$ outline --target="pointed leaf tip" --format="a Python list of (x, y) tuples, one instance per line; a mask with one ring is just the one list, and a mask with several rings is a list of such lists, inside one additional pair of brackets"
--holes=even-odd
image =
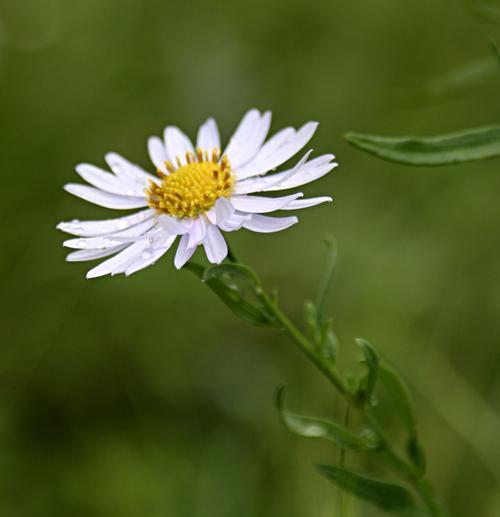
[(408, 491), (401, 486), (370, 478), (344, 468), (331, 465), (320, 464), (316, 466), (319, 473), (347, 492), (361, 499), (371, 503), (386, 511), (398, 512), (415, 508), (413, 500)]

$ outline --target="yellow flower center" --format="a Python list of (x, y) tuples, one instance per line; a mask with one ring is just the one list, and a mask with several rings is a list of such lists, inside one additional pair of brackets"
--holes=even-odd
[(218, 150), (213, 150), (210, 157), (207, 151), (197, 150), (196, 155), (190, 151), (186, 153), (187, 164), (183, 165), (177, 156), (178, 169), (175, 169), (171, 162), (164, 162), (170, 174), (166, 175), (159, 170), (157, 171), (162, 180), (161, 185), (151, 181), (145, 192), (148, 197), (148, 205), (159, 212), (178, 218), (195, 217), (211, 209), (219, 197), (230, 197), (234, 181), (229, 161), (225, 155), (219, 160), (220, 154)]

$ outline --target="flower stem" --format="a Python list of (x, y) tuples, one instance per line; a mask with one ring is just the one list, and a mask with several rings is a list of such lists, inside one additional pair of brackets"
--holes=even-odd
[(408, 482), (419, 496), (433, 517), (444, 517), (445, 513), (440, 507), (430, 486), (417, 472), (413, 466), (402, 459), (392, 448), (381, 427), (371, 411), (366, 405), (361, 403), (329, 360), (321, 355), (316, 348), (310, 341), (281, 310), (275, 301), (271, 299), (261, 287), (257, 286), (255, 290), (256, 294), (268, 311), (279, 325), (296, 344), (303, 353), (327, 378), (345, 398), (347, 403), (361, 412), (365, 420), (379, 439), (386, 459), (392, 470)]
[[(269, 318), (273, 322), (275, 327), (285, 331), (302, 352), (323, 374), (334, 386), (345, 399), (348, 407), (359, 411), (367, 424), (376, 436), (380, 445), (380, 450), (391, 469), (413, 487), (414, 491), (419, 495), (431, 517), (444, 517), (445, 513), (438, 503), (432, 489), (413, 465), (400, 457), (393, 449), (388, 438), (372, 412), (370, 402), (362, 399), (347, 383), (339, 373), (335, 365), (330, 358), (323, 354), (316, 344), (306, 337), (303, 333), (288, 317), (279, 307), (276, 296), (269, 296), (262, 287), (258, 277), (255, 273), (253, 287), (255, 294), (262, 304)], [(335, 249), (332, 245), (330, 259), (318, 298), (318, 302), (320, 309), (318, 316), (322, 320), (322, 314), (327, 292), (331, 282), (335, 260)], [(233, 263), (238, 263), (234, 253), (230, 252), (227, 259)], [(196, 267), (195, 273), (200, 277), (200, 266), (191, 263), (191, 268)], [(341, 464), (344, 460), (345, 453), (341, 453)]]
[(345, 396), (349, 396), (349, 391), (346, 384), (336, 370), (332, 368), (328, 360), (317, 353), (315, 348), (303, 334), (280, 309), (263, 290), (260, 286), (255, 289), (257, 295), (267, 309), (286, 332), (291, 339), (297, 344), (300, 349), (334, 385), (341, 394)]

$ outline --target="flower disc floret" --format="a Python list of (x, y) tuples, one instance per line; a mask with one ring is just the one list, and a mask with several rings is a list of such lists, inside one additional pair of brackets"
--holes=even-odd
[(165, 162), (169, 175), (157, 171), (162, 179), (160, 184), (150, 181), (149, 187), (145, 191), (148, 198), (148, 205), (160, 212), (176, 218), (194, 218), (210, 210), (220, 197), (230, 197), (234, 181), (229, 161), (226, 156), (219, 160), (220, 153), (214, 149), (210, 158), (206, 151), (198, 150), (196, 154), (190, 152), (186, 153), (186, 162), (183, 166), (177, 157), (177, 169), (169, 162)]

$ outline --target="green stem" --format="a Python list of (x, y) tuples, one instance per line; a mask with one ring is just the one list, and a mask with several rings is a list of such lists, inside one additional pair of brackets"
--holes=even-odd
[[(257, 284), (254, 288), (256, 295), (273, 318), (277, 327), (285, 331), (291, 339), (311, 362), (316, 366), (344, 397), (349, 407), (356, 408), (364, 417), (366, 422), (376, 435), (381, 445), (382, 450), (388, 463), (393, 471), (397, 473), (411, 485), (433, 517), (444, 517), (445, 513), (440, 507), (430, 485), (423, 479), (412, 465), (401, 458), (392, 448), (383, 430), (367, 404), (359, 399), (349, 387), (330, 360), (322, 354), (317, 348), (283, 312), (279, 307), (275, 297), (270, 297), (263, 289), (257, 279)], [(318, 299), (321, 309), (323, 306), (332, 276), (334, 261), (334, 252), (331, 259)], [(228, 261), (237, 262), (236, 258), (232, 252), (228, 256)], [(200, 273), (200, 266), (192, 264), (198, 277)], [(340, 460), (343, 462), (345, 457), (343, 452)]]
[(375, 417), (369, 409), (365, 409), (364, 416), (366, 421), (370, 427), (377, 435), (379, 439), (387, 460), (392, 469), (396, 472), (411, 485), (418, 494), (429, 510), (434, 517), (444, 517), (445, 513), (440, 507), (437, 501), (434, 493), (431, 487), (426, 480), (421, 477), (412, 466), (399, 457), (390, 446), (388, 438)]
[(324, 358), (317, 354), (314, 346), (310, 342), (302, 333), (288, 318), (262, 289), (261, 287), (257, 287), (255, 292), (264, 305), (270, 312), (292, 340), (297, 344), (299, 348), (318, 368), (334, 385), (341, 394), (345, 396), (349, 396), (349, 391), (344, 381), (335, 369), (332, 369), (331, 364)]
[(366, 421), (378, 437), (389, 465), (410, 484), (421, 499), (433, 517), (444, 517), (445, 513), (440, 507), (429, 484), (419, 476), (413, 467), (398, 456), (391, 447), (389, 442), (384, 432), (371, 412), (365, 405), (361, 405), (354, 393), (350, 391), (346, 383), (332, 364), (327, 359), (320, 355), (312, 343), (308, 339), (281, 310), (259, 285), (255, 291), (258, 297), (282, 328), (306, 356), (328, 379), (346, 399), (347, 403), (356, 408), (362, 413)]

